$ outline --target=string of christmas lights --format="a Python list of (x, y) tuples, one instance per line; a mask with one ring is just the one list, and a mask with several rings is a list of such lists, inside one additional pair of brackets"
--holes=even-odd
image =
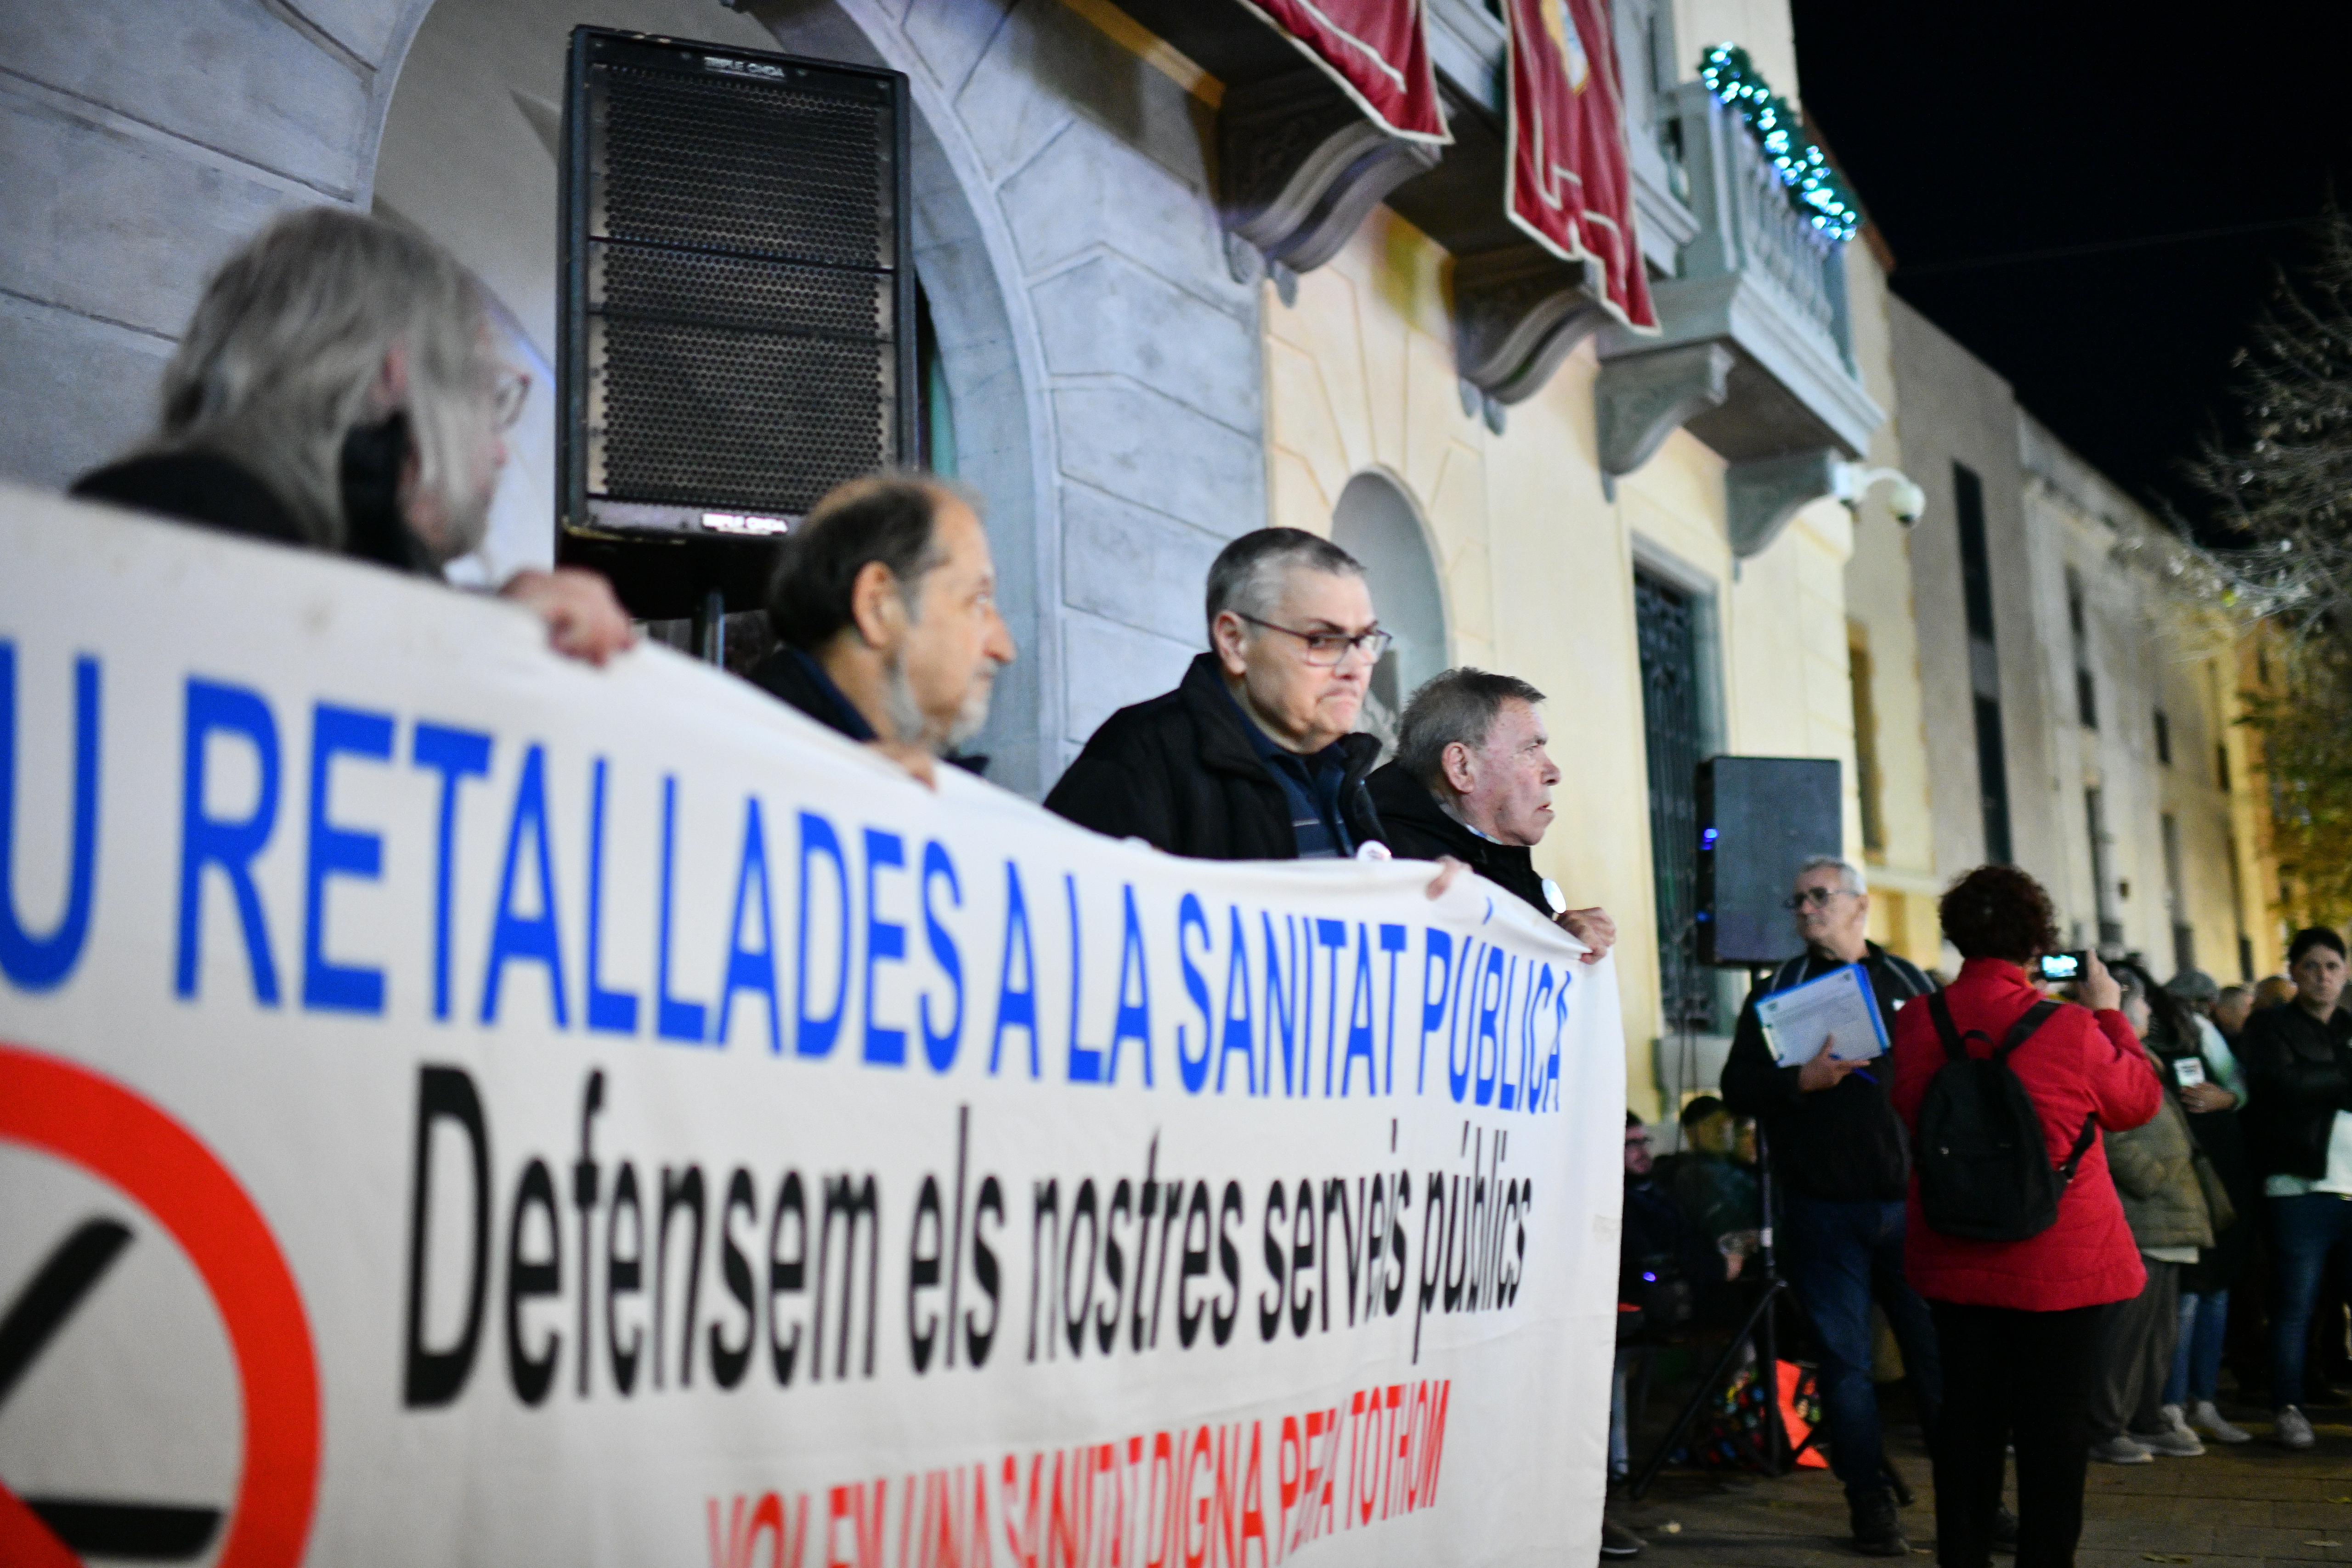
[(1738, 111), (1756, 137), (1799, 211), (1820, 230), (1841, 242), (1853, 240), (1864, 220), (1858, 204), (1821, 148), (1803, 133), (1801, 119), (1793, 107), (1772, 92), (1744, 47), (1724, 43), (1706, 49), (1698, 65), (1703, 84), (1720, 101)]

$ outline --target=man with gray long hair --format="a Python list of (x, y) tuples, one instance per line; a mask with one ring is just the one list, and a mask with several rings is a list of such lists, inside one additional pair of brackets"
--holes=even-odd
[[(79, 480), (73, 494), (239, 535), (323, 550), (438, 579), (446, 564), (479, 546), (506, 451), (503, 434), (521, 411), (529, 379), (499, 361), (479, 287), (456, 261), (428, 241), (371, 217), (320, 206), (278, 218), (216, 270), (164, 372), (159, 429), (137, 452)], [(574, 569), (518, 572), (499, 591), (541, 616), (558, 651), (598, 663), (635, 641), (629, 621), (602, 577)]]
[(1562, 775), (1546, 750), (1549, 741), (1538, 708), (1545, 695), (1523, 679), (1464, 666), (1433, 676), (1413, 694), (1402, 717), (1396, 758), (1370, 777), (1369, 789), (1393, 854), (1416, 859), (1457, 858), (1584, 942), (1595, 961), (1614, 945), (1614, 924), (1601, 907), (1570, 910), (1558, 884), (1536, 871), (1531, 852), (1552, 823), (1551, 790)]

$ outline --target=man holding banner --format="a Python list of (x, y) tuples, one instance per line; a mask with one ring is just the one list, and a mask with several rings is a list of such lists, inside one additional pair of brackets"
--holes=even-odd
[[(421, 235), (341, 208), (318, 207), (291, 213), (268, 226), (215, 271), (163, 375), (162, 426), (140, 450), (80, 479), (74, 494), (223, 531), (325, 550), (439, 580), (446, 565), (480, 546), (506, 449), (504, 434), (522, 412), (530, 378), (499, 361), (478, 287), (454, 258)], [(517, 571), (499, 591), (541, 616), (557, 651), (597, 664), (635, 643), (635, 630), (604, 578), (578, 568)]]
[(1380, 751), (1376, 737), (1354, 731), (1371, 671), (1391, 639), (1378, 624), (1361, 565), (1339, 546), (1301, 529), (1264, 528), (1228, 543), (1211, 565), (1205, 597), (1210, 651), (1195, 657), (1177, 690), (1118, 711), (1104, 723), (1045, 801), (1049, 810), (1115, 837), (1135, 837), (1174, 854), (1217, 860), (1349, 859), (1383, 834), (1364, 780)]
[(1596, 960), (1614, 945), (1614, 923), (1601, 907), (1571, 910), (1557, 882), (1536, 872), (1531, 852), (1554, 820), (1549, 793), (1562, 775), (1548, 753), (1549, 739), (1538, 709), (1544, 694), (1524, 680), (1465, 666), (1432, 677), (1412, 695), (1402, 719), (1395, 760), (1373, 774), (1369, 783), (1391, 852), (1412, 859), (1458, 859), (1585, 943)]
[(854, 480), (825, 496), (786, 539), (771, 596), (770, 619), (782, 646), (751, 673), (752, 682), (850, 739), (875, 744), (928, 782), (936, 759), (952, 760), (978, 774), (987, 760), (954, 755), (985, 725), (995, 674), (1015, 656), (1012, 636), (996, 607), (994, 569), (987, 538), (973, 505), (944, 483), (930, 477), (884, 476)]

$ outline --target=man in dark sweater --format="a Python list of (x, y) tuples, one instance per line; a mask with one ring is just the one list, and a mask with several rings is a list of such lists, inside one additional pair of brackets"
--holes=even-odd
[(770, 620), (781, 646), (750, 674), (755, 685), (852, 740), (875, 746), (928, 781), (935, 760), (947, 760), (980, 772), (985, 760), (955, 755), (986, 721), (995, 674), (1015, 656), (1012, 637), (994, 603), (995, 577), (987, 537), (973, 506), (941, 481), (886, 476), (852, 480), (824, 497), (789, 538), (771, 591)]
[(1534, 869), (1532, 851), (1554, 821), (1549, 794), (1562, 776), (1546, 750), (1549, 741), (1538, 708), (1544, 695), (1524, 680), (1465, 666), (1435, 675), (1413, 693), (1401, 721), (1396, 758), (1370, 777), (1369, 789), (1390, 850), (1401, 858), (1457, 859), (1576, 936), (1595, 961), (1613, 946), (1614, 924), (1600, 907), (1571, 910), (1557, 883)]
[(1895, 1331), (1922, 1416), (1931, 1431), (1942, 1390), (1934, 1332), (1926, 1306), (1905, 1280), (1903, 1260), (1908, 1171), (1906, 1136), (1889, 1100), (1885, 1065), (1836, 1060), (1826, 1044), (1813, 1060), (1793, 1066), (1778, 1065), (1757, 1015), (1757, 996), (1798, 986), (1846, 965), (1863, 964), (1891, 1037), (1895, 1009), (1934, 988), (1922, 970), (1865, 938), (1869, 896), (1860, 870), (1837, 856), (1819, 855), (1800, 871), (1790, 904), (1806, 952), (1782, 965), (1742, 1009), (1722, 1081), (1722, 1097), (1735, 1113), (1759, 1117), (1780, 1207), (1789, 1278), (1814, 1325), (1823, 1351), (1819, 1375), (1832, 1464), (1848, 1496), (1855, 1546), (1868, 1555), (1906, 1554), (1886, 1480), (1878, 1411), (1871, 1376), (1873, 1300), (1882, 1307)]

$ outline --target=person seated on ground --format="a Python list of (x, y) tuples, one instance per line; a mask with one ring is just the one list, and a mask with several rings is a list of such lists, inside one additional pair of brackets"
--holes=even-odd
[(1363, 782), (1380, 749), (1375, 737), (1354, 731), (1372, 669), (1391, 639), (1379, 626), (1360, 564), (1331, 541), (1292, 528), (1264, 528), (1242, 535), (1223, 548), (1210, 568), (1204, 601), (1210, 652), (1195, 656), (1176, 690), (1117, 712), (1103, 723), (1044, 801), (1048, 809), (1080, 825), (1117, 837), (1136, 837), (1171, 853), (1197, 858), (1276, 860), (1354, 857), (1362, 843), (1381, 841), (1381, 826)]
[[(480, 546), (506, 450), (503, 433), (521, 413), (529, 378), (500, 361), (479, 289), (456, 260), (425, 239), (360, 214), (320, 206), (275, 220), (216, 269), (163, 373), (160, 427), (139, 449), (77, 481), (71, 494), (234, 534), (326, 551), (439, 580), (446, 565)], [(517, 571), (498, 591), (541, 616), (558, 652), (599, 664), (635, 642), (635, 629), (604, 579), (590, 571)]]
[(1755, 1172), (1737, 1163), (1738, 1121), (1719, 1098), (1701, 1094), (1684, 1107), (1680, 1118), (1683, 1150), (1675, 1161), (1668, 1184), (1684, 1214), (1709, 1238), (1747, 1249), (1761, 1224), (1759, 1188)]
[(1400, 727), (1395, 758), (1370, 775), (1368, 789), (1390, 851), (1403, 858), (1433, 860), (1452, 856), (1517, 897), (1584, 943), (1595, 961), (1613, 946), (1614, 921), (1600, 907), (1570, 910), (1557, 883), (1535, 871), (1531, 852), (1553, 822), (1551, 791), (1562, 776), (1546, 750), (1549, 741), (1538, 708), (1544, 695), (1524, 680), (1464, 666), (1444, 672), (1422, 685), (1408, 702)]
[[(1709, 1296), (1740, 1277), (1745, 1260), (1741, 1254), (1721, 1250), (1699, 1226), (1694, 1225), (1656, 1175), (1650, 1134), (1636, 1113), (1629, 1110), (1625, 1118), (1619, 1301), (1639, 1311), (1644, 1334), (1672, 1331), (1700, 1316)], [(1609, 1461), (1612, 1488), (1629, 1477), (1631, 1455), (1629, 1386), (1636, 1349), (1621, 1343), (1617, 1350), (1612, 1387)], [(1641, 1551), (1641, 1540), (1604, 1516), (1602, 1556), (1631, 1556)]]
[[(2116, 1464), (2149, 1462), (2153, 1456), (2192, 1458), (2205, 1451), (2179, 1406), (2162, 1403), (2179, 1330), (2179, 1282), (2181, 1270), (2216, 1239), (2194, 1163), (2195, 1147), (2184, 1112), (2170, 1084), (2169, 1066), (2151, 1049), (2148, 1059), (2167, 1085), (2155, 1117), (2137, 1128), (2108, 1134), (2105, 1144), (2110, 1170), (2147, 1275), (2137, 1297), (2111, 1308), (2102, 1332), (2099, 1375), (2093, 1393), (2091, 1458)], [(2115, 972), (2123, 994), (2123, 1013), (2145, 1044), (2148, 1038), (2157, 990), (2150, 977), (2132, 964), (2119, 962)]]
[(979, 773), (986, 761), (954, 755), (986, 722), (995, 675), (1016, 656), (1010, 632), (996, 606), (993, 559), (975, 506), (958, 490), (930, 476), (886, 475), (849, 481), (825, 496), (785, 540), (771, 591), (769, 615), (780, 646), (750, 674), (753, 683), (850, 739), (875, 745), (928, 781), (935, 759), (948, 759)]

